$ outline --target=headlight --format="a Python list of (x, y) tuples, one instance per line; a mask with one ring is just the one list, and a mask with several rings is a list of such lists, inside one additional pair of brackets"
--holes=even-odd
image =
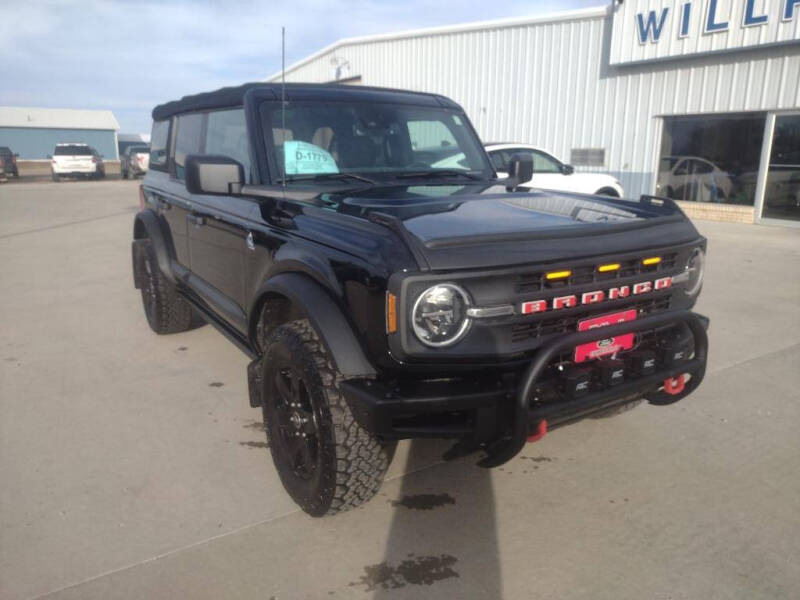
[(412, 311), (412, 323), (414, 332), (421, 342), (429, 346), (436, 347), (446, 346), (455, 343), (466, 333), (470, 323), (466, 313), (469, 303), (469, 298), (464, 290), (453, 284), (440, 284), (427, 289), (417, 298)]
[(685, 268), (686, 278), (686, 293), (690, 296), (696, 296), (700, 291), (703, 282), (705, 263), (705, 256), (703, 250), (699, 248), (695, 248), (690, 256)]

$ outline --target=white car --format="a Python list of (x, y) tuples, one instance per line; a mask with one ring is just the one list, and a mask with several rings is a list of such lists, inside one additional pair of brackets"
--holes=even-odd
[(703, 158), (694, 156), (666, 156), (661, 159), (656, 193), (673, 199), (706, 202), (723, 202), (730, 200), (733, 189), (733, 182), (730, 175), (713, 163)]
[(86, 144), (74, 143), (57, 144), (51, 157), (51, 173), (54, 181), (59, 181), (62, 176), (80, 176), (96, 178), (105, 178), (105, 168), (102, 156), (93, 148)]
[(548, 152), (531, 145), (507, 143), (492, 143), (484, 145), (490, 157), (499, 177), (507, 177), (509, 162), (514, 154), (530, 154), (533, 160), (534, 174), (530, 181), (520, 183), (524, 187), (528, 187), (597, 195), (602, 195), (622, 198), (624, 193), (621, 183), (610, 175), (599, 173), (575, 172), (572, 166), (561, 161)]

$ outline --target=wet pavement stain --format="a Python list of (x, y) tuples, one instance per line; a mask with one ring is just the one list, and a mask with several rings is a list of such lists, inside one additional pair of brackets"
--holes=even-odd
[(218, 388), (224, 386), (224, 383), (222, 382), (213, 382), (209, 384), (209, 387), (214, 387)]
[(185, 346), (182, 346), (177, 348), (177, 351), (185, 351), (189, 348)]
[(249, 441), (247, 442), (239, 442), (239, 446), (244, 446), (250, 448), (269, 448), (269, 444), (266, 442), (257, 442)]
[(4, 359), (6, 360), (4, 361), (9, 362), (13, 362), (17, 360), (17, 358), (15, 357), (9, 357)]
[(449, 504), (456, 505), (456, 500), (452, 496), (446, 493), (440, 494), (428, 494), (408, 495), (404, 496), (398, 501), (394, 501), (390, 500), (391, 504), (395, 507), (401, 506), (409, 509), (418, 510), (431, 510)]
[(349, 586), (365, 586), (365, 591), (373, 591), (379, 588), (386, 590), (402, 588), (408, 585), (431, 585), (439, 581), (460, 576), (453, 568), (457, 561), (455, 557), (445, 554), (438, 556), (423, 556), (405, 560), (394, 567), (385, 562), (364, 567), (365, 574), (356, 582), (351, 582)]
[(547, 462), (553, 462), (554, 460), (555, 459), (549, 457), (543, 456), (536, 457), (524, 456), (519, 457), (524, 460), (530, 460), (536, 463)]
[(251, 429), (259, 431), (265, 431), (265, 424), (262, 422), (253, 421), (253, 422), (246, 425), (243, 425), (243, 428), (247, 429)]

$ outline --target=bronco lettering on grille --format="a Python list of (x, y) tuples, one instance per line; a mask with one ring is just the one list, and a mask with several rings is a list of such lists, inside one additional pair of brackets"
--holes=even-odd
[(579, 295), (571, 295), (555, 297), (549, 302), (541, 299), (522, 302), (521, 307), (521, 314), (532, 314), (544, 312), (548, 310), (556, 310), (575, 307), (579, 305), (594, 304), (602, 302), (607, 299), (612, 300), (629, 297), (631, 294), (638, 295), (668, 288), (672, 286), (672, 278), (668, 276), (652, 281), (639, 282), (631, 286), (626, 285), (605, 290), (598, 290), (586, 292)]

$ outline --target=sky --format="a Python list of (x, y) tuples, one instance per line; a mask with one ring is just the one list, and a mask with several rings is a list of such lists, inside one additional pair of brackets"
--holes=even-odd
[(155, 105), (186, 95), (250, 81), (264, 80), (280, 69), (281, 60), (280, 26), (286, 26), (286, 62), (287, 66), (342, 38), (508, 17), (536, 15), (605, 4), (605, 0), (522, 0), (455, 2), (423, 0), (386, 1), (374, 0), (215, 1), (87, 0), (2, 0), (0, 27), (0, 105), (98, 109), (112, 109), (123, 133), (149, 133), (151, 124), (150, 112)]

